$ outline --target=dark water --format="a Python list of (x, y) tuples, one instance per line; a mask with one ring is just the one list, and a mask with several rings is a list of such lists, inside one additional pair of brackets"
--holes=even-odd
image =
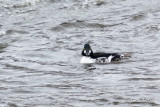
[[(3, 107), (81, 107), (152, 107), (150, 106), (159, 107), (160, 105), (160, 52), (160, 0), (114, 0), (94, 1), (90, 4), (86, 5), (84, 0), (28, 0), (0, 0), (0, 106)], [(132, 52), (132, 58), (117, 63), (98, 65), (100, 64), (84, 65), (79, 63), (83, 46), (86, 42), (90, 43), (94, 51), (113, 52)]]

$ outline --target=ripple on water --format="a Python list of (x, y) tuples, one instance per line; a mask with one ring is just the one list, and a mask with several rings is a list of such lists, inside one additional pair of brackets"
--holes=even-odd
[(16, 104), (11, 102), (9, 102), (6, 104), (10, 107), (20, 107)]
[(131, 78), (127, 79), (124, 80), (128, 81), (155, 81), (160, 80), (160, 78)]
[(0, 43), (0, 49), (1, 51), (5, 48), (7, 47), (7, 43)]
[(131, 19), (131, 21), (138, 21), (143, 20), (148, 17), (146, 15), (145, 13), (139, 13), (134, 15), (133, 15)]

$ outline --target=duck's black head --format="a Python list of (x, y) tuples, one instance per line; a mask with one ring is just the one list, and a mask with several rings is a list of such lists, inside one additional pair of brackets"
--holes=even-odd
[(85, 56), (93, 56), (93, 52), (89, 44), (85, 44), (83, 50), (82, 51), (82, 55)]

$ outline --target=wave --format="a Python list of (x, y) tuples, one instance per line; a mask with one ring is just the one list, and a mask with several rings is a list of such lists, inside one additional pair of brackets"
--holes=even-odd
[(30, 32), (23, 30), (18, 30), (11, 29), (7, 30), (3, 33), (6, 34), (18, 33), (21, 34), (28, 34)]
[(32, 0), (18, 1), (14, 1), (14, 2), (10, 0), (4, 2), (3, 3), (2, 7), (7, 9), (16, 8), (22, 8), (30, 6), (34, 6), (42, 1), (43, 0)]
[(106, 25), (97, 23), (88, 23), (84, 21), (78, 20), (74, 21), (76, 22), (64, 22), (55, 27), (54, 26), (51, 30), (55, 31), (59, 31), (71, 28), (103, 28), (108, 27)]

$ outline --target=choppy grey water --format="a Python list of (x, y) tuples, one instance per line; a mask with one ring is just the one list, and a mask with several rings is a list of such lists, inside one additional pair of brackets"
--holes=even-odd
[[(86, 5), (84, 0), (4, 0), (0, 0), (0, 106), (3, 107), (115, 107), (143, 107), (160, 106), (160, 50), (160, 0), (114, 0), (94, 1)], [(118, 63), (106, 64), (101, 65), (99, 64), (85, 65), (79, 63), (83, 46), (87, 41), (91, 44), (93, 51), (112, 52), (132, 52), (132, 57)]]

